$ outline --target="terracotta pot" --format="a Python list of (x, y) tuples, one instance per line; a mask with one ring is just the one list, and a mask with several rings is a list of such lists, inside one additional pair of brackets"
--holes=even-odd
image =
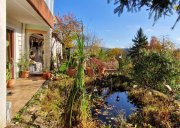
[(51, 76), (51, 73), (49, 71), (47, 74), (47, 78), (48, 80)]
[(47, 79), (47, 72), (43, 72), (43, 78), (46, 79)]
[(67, 69), (67, 73), (70, 77), (74, 77), (76, 71), (77, 70), (73, 68), (69, 68)]
[(44, 72), (43, 74), (43, 78), (47, 80), (51, 77), (51, 73), (49, 72)]
[(13, 88), (15, 83), (15, 80), (13, 79), (11, 79), (7, 81), (7, 88)]
[(94, 75), (94, 72), (92, 68), (90, 67), (88, 67), (86, 68), (87, 74), (90, 78), (91, 77)]
[(29, 76), (29, 71), (22, 71), (21, 78), (28, 78)]

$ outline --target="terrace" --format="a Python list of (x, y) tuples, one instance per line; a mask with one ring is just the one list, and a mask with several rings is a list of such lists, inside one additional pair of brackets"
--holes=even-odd
[(29, 101), (42, 85), (45, 81), (43, 78), (39, 77), (31, 77), (29, 78), (21, 78), (17, 79), (13, 88), (8, 89), (7, 97), (7, 101), (10, 102), (11, 102), (12, 106), (11, 111), (11, 117), (14, 117), (17, 112), (24, 107), (27, 102)]

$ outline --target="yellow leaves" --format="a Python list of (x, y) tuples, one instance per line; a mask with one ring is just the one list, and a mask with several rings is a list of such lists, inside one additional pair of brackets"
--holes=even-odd
[(109, 57), (116, 57), (117, 55), (121, 55), (125, 52), (121, 49), (119, 48), (114, 48), (110, 50), (109, 50), (107, 54), (108, 54)]
[(176, 50), (174, 53), (175, 58), (179, 60), (180, 60), (180, 50)]

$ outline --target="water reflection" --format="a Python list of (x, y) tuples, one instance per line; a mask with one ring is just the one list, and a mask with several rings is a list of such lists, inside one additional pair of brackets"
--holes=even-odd
[(99, 105), (100, 107), (93, 109), (93, 115), (98, 119), (107, 124), (114, 125), (116, 117), (121, 113), (122, 115), (122, 110), (126, 119), (130, 114), (136, 110), (137, 110), (137, 107), (132, 103), (131, 102), (128, 98), (128, 93), (126, 92), (112, 92), (108, 89), (110, 88), (103, 88), (105, 89), (101, 90), (101, 96), (100, 96), (104, 102), (104, 104), (100, 101)]

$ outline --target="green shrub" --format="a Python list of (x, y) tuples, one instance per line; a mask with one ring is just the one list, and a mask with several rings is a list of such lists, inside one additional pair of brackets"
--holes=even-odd
[(61, 73), (65, 73), (68, 66), (68, 64), (69, 63), (65, 62), (60, 66), (59, 71)]
[(123, 57), (119, 62), (119, 71), (120, 71), (122, 75), (128, 76), (132, 71), (133, 66), (132, 63), (131, 58), (127, 58)]
[(137, 61), (134, 66), (133, 71), (133, 76), (135, 81), (139, 84), (144, 86), (148, 86), (155, 89), (160, 90), (164, 89), (163, 85), (164, 86), (166, 84), (170, 85), (172, 87), (178, 84), (178, 83), (180, 76), (180, 62), (173, 57), (172, 52), (171, 52), (167, 50), (163, 50), (160, 52), (153, 51), (149, 51), (143, 50), (145, 51), (141, 51), (140, 61)]

